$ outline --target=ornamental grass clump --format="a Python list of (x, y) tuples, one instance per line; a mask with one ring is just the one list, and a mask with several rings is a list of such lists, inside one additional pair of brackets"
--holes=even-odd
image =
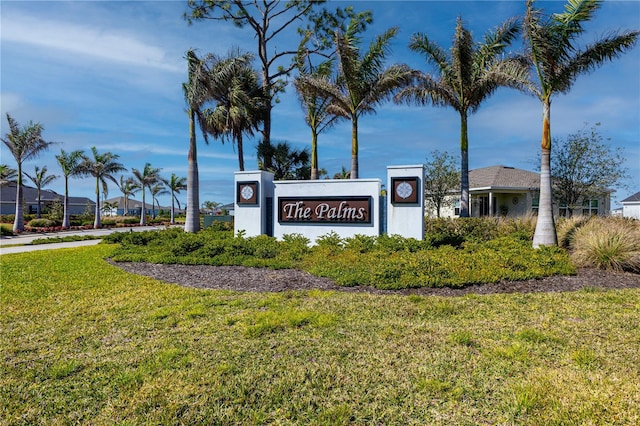
[(594, 217), (582, 226), (576, 229), (571, 240), (571, 256), (576, 265), (586, 267), (595, 267), (601, 269), (619, 271), (626, 271), (640, 273), (640, 222), (631, 219), (619, 218), (606, 218)]

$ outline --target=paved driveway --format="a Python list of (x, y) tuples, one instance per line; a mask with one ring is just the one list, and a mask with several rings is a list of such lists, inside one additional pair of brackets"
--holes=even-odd
[(86, 246), (98, 244), (101, 240), (100, 239), (46, 244), (29, 245), (33, 240), (43, 238), (62, 237), (76, 235), (90, 235), (99, 237), (116, 232), (137, 232), (157, 230), (163, 230), (167, 228), (162, 225), (160, 226), (143, 226), (127, 228), (114, 228), (79, 230), (32, 234), (34, 233), (25, 233), (14, 236), (4, 236), (0, 237), (0, 255), (6, 254), (63, 248)]

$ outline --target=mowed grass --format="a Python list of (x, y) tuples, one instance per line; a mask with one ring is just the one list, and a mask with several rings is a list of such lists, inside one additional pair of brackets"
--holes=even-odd
[(455, 298), (379, 295), (313, 291), (264, 294), (189, 289), (126, 273), (102, 260), (112, 252), (113, 246), (99, 246), (0, 256), (0, 424), (307, 424), (312, 425), (387, 424), (601, 424), (634, 425), (640, 423), (640, 290), (603, 291), (592, 289), (571, 293), (470, 296)]

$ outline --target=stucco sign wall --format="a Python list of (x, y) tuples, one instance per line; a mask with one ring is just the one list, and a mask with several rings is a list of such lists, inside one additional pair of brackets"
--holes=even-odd
[[(300, 234), (314, 242), (320, 237), (334, 232), (344, 239), (359, 235), (377, 236), (381, 234), (385, 224), (387, 233), (422, 239), (424, 230), (424, 204), (423, 167), (419, 166), (388, 166), (387, 171), (388, 178), (387, 187), (392, 191), (385, 205), (381, 206), (381, 180), (375, 179), (292, 181), (273, 181), (273, 174), (264, 171), (235, 172), (235, 232), (243, 231), (246, 236), (265, 234), (281, 239), (288, 234)], [(386, 207), (386, 215), (381, 211)]]
[(298, 233), (304, 235), (312, 241), (323, 235), (334, 232), (344, 238), (360, 234), (376, 236), (380, 234), (380, 217), (379, 219), (381, 181), (377, 179), (358, 179), (352, 180), (279, 181), (274, 181), (274, 220), (273, 235), (278, 238), (282, 238), (286, 234)]

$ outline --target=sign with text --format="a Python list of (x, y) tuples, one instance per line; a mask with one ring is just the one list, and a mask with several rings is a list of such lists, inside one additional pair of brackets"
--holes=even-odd
[(348, 197), (284, 197), (278, 198), (278, 221), (281, 223), (329, 223), (333, 224), (348, 223), (352, 224), (356, 223), (371, 224), (371, 211), (372, 201), (371, 197), (364, 196), (360, 197)]

